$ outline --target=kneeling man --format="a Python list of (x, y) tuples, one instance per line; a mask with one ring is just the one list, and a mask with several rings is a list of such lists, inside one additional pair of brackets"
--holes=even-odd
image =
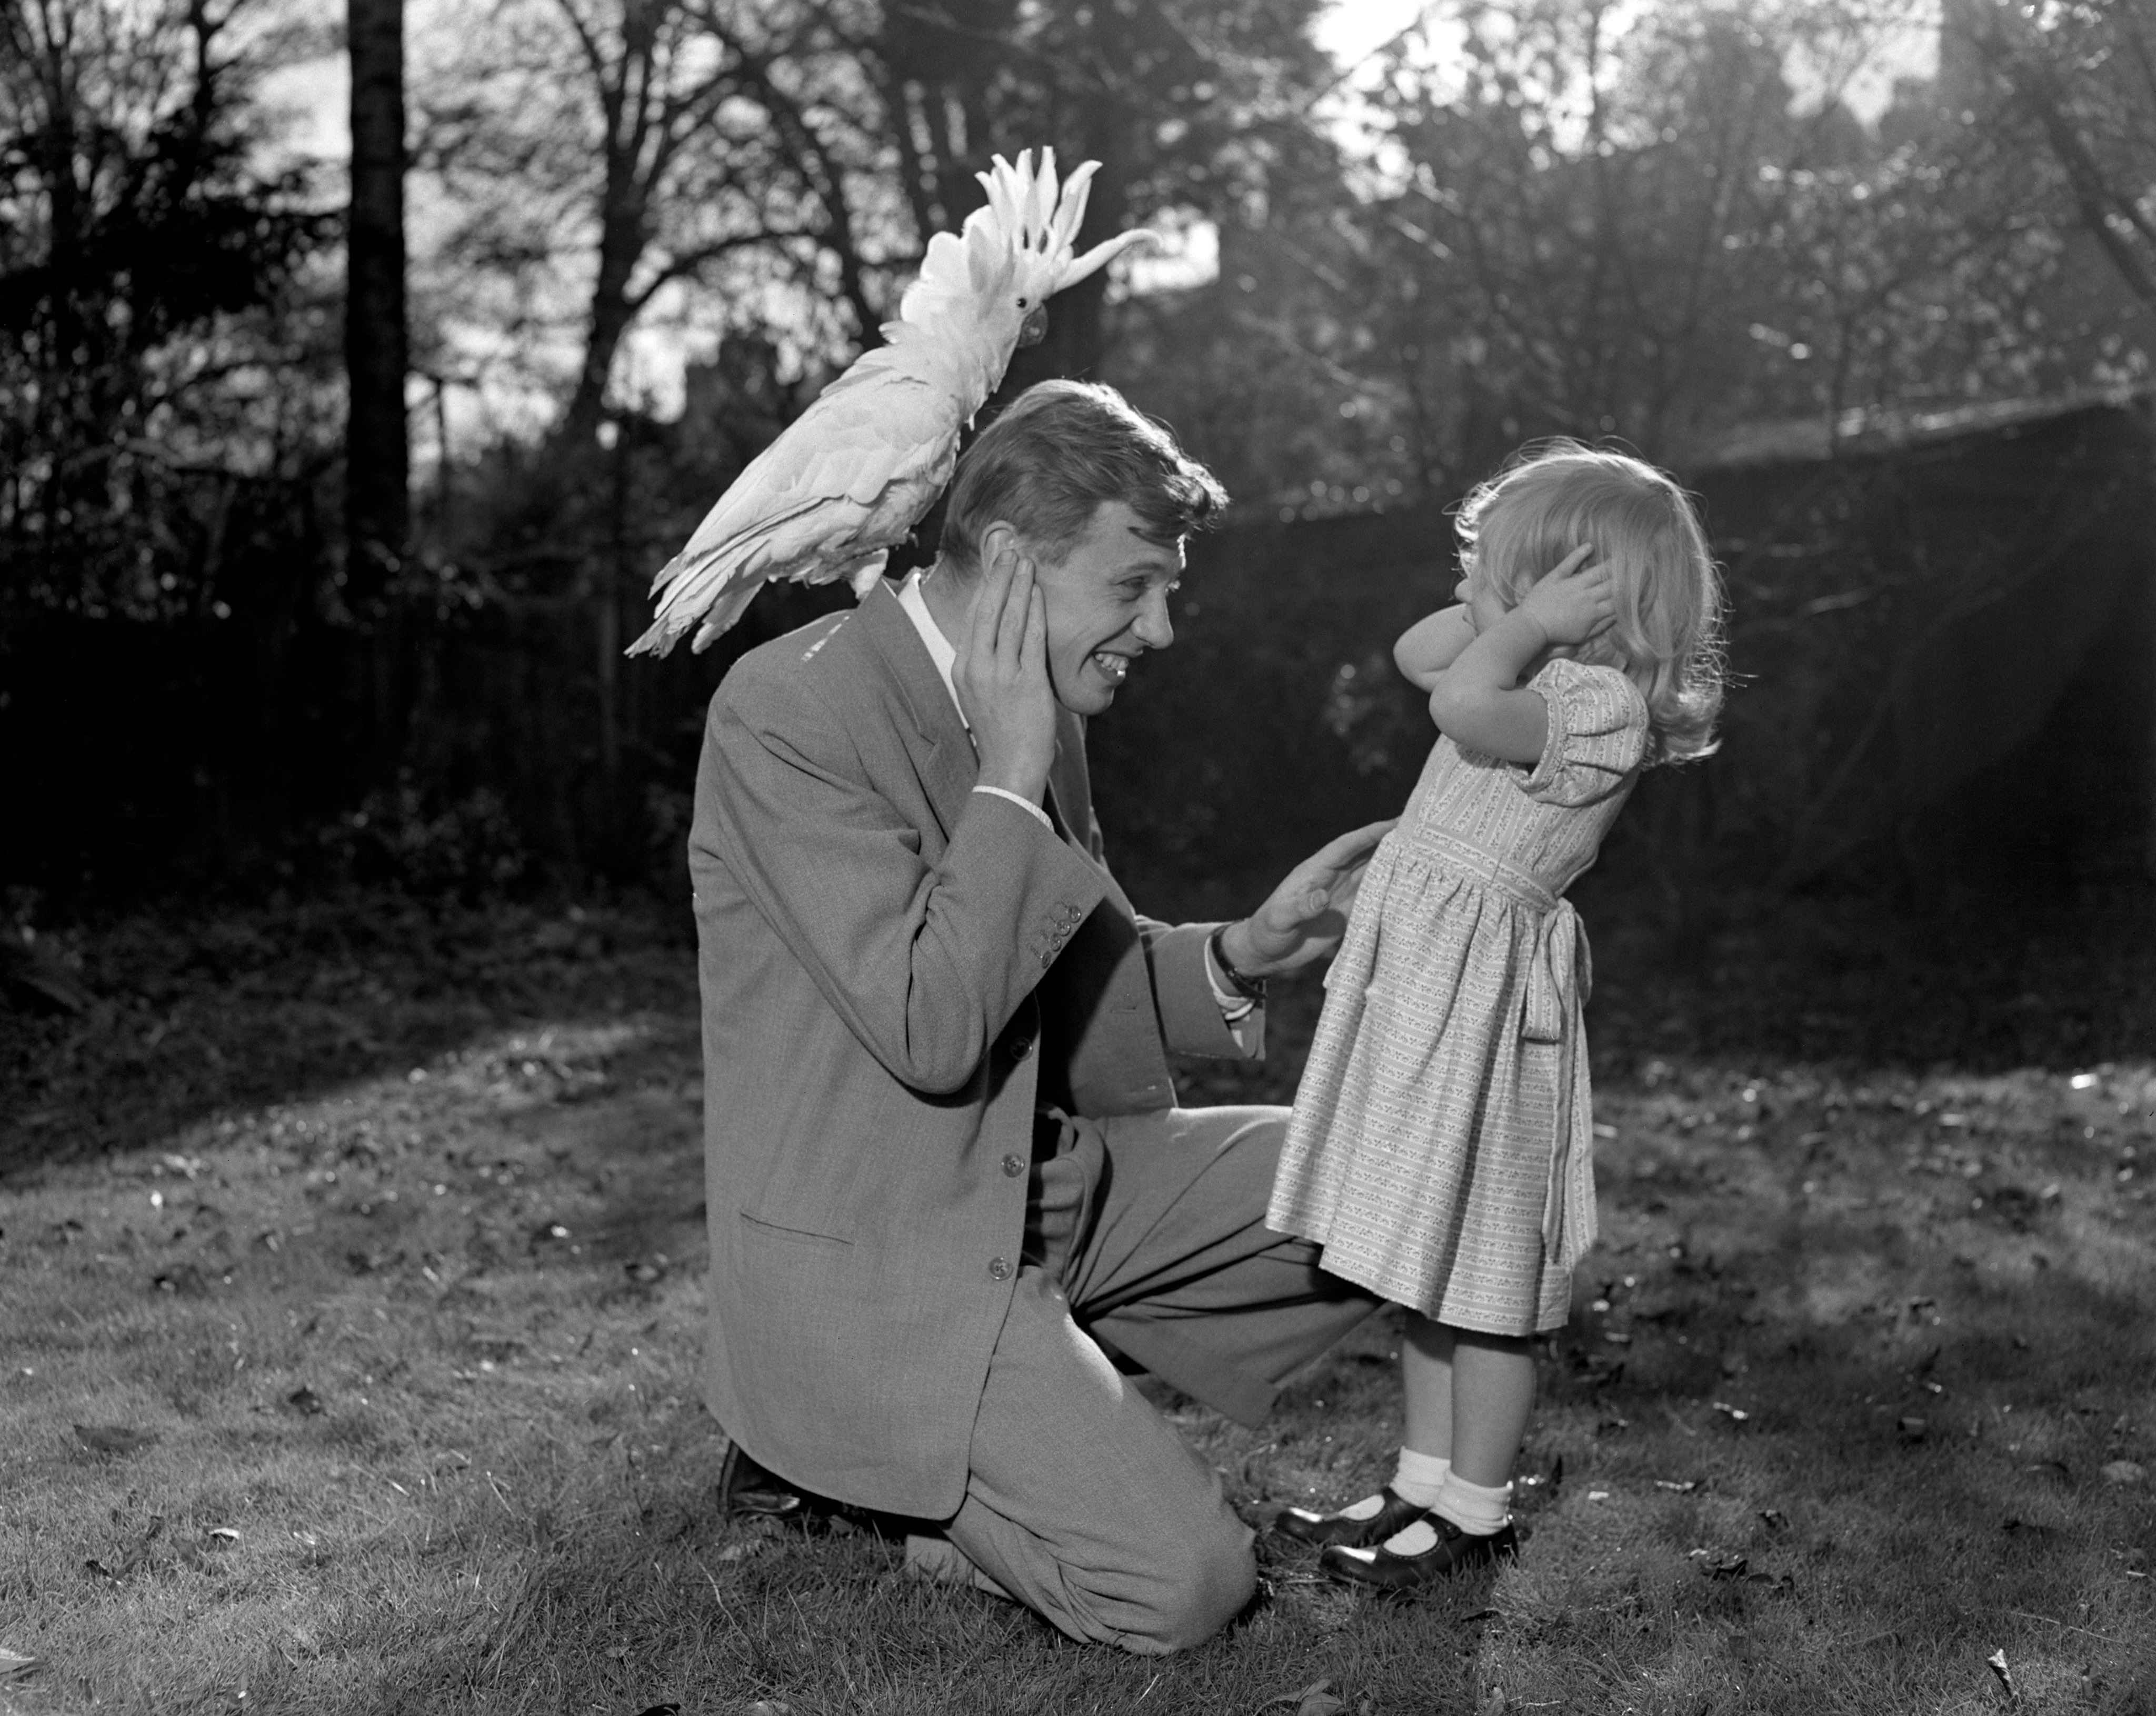
[(1108, 870), (1093, 811), (1083, 736), (1140, 658), (1173, 641), (1168, 609), (1187, 534), (1209, 523), (1225, 499), (1212, 477), (1110, 388), (1055, 382), (1029, 390), (980, 436), (960, 466), (935, 567), (743, 657), (713, 698), (699, 773), (690, 853), (701, 943), (711, 1309), (706, 1401), (740, 1449), (805, 1492), (924, 1521), (911, 1559), (1029, 1605), (1070, 1636), (1158, 1653), (1202, 1642), (1240, 1611), (1255, 1586), (1250, 1539), (1217, 1479), (1118, 1370), (1118, 1355), (1245, 1424), (1258, 1421), (1281, 1383), (1368, 1313), (1373, 1302), (1316, 1268), (1314, 1247), (1262, 1225), (1286, 1110), (1176, 1107), (1167, 1054), (1259, 1055), (1265, 981), (1329, 952), (1381, 824), (1344, 836), (1298, 867), (1247, 919), (1171, 927), (1137, 915)]

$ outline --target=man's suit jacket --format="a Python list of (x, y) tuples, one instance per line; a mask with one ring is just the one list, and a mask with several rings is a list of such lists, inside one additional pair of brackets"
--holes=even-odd
[(1018, 1273), (1037, 1104), (1096, 1116), (1168, 1109), (1174, 1101), (1166, 1052), (1240, 1055), (1204, 974), (1203, 924), (1172, 929), (1137, 917), (1102, 863), (1078, 720), (1065, 712), (1050, 796), (1071, 838), (1063, 840), (1009, 799), (972, 791), (978, 770), (971, 740), (917, 631), (893, 595), (880, 586), (853, 612), (825, 619), (748, 653), (729, 673), (711, 704), (690, 835), (702, 998), (711, 1320), (706, 1363), (706, 1401), (728, 1433), (786, 1478), (833, 1498), (906, 1515), (947, 1518), (960, 1506), (973, 1416)]

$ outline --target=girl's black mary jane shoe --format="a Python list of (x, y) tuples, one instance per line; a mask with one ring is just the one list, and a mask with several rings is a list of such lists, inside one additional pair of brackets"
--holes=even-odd
[(1327, 1548), (1321, 1557), (1321, 1569), (1337, 1580), (1387, 1592), (1405, 1594), (1423, 1591), (1455, 1574), (1517, 1555), (1518, 1542), (1514, 1527), (1509, 1524), (1493, 1534), (1479, 1536), (1465, 1533), (1440, 1514), (1426, 1515), (1438, 1536), (1431, 1548), (1414, 1555), (1398, 1555), (1384, 1548), (1382, 1538), (1374, 1544), (1335, 1544)]
[(1343, 1511), (1323, 1514), (1297, 1508), (1285, 1509), (1274, 1520), (1272, 1529), (1276, 1534), (1312, 1547), (1353, 1546), (1362, 1547), (1381, 1544), (1426, 1514), (1426, 1509), (1398, 1496), (1389, 1486), (1381, 1492), (1383, 1504), (1374, 1513), (1361, 1518)]

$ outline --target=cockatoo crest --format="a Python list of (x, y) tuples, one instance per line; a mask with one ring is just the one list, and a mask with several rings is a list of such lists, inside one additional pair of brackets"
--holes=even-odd
[(904, 539), (949, 481), (962, 433), (1001, 381), (1017, 346), (1040, 336), (1047, 300), (1156, 235), (1143, 228), (1124, 232), (1073, 258), (1096, 162), (1085, 161), (1059, 185), (1053, 150), (1043, 149), (1037, 170), (1030, 150), (977, 175), (988, 201), (967, 218), (961, 236), (941, 232), (929, 240), (920, 274), (902, 295), (898, 318), (882, 327), (886, 344), (862, 356), (737, 479), (654, 584), (658, 617), (629, 652), (664, 653), (693, 627), (699, 652), (734, 622), (763, 582), (776, 576), (820, 583), (845, 575), (864, 595), (880, 574), (887, 549)]
[(1007, 320), (1022, 323), (1055, 294), (1088, 278), (1122, 251), (1152, 238), (1142, 230), (1124, 233), (1073, 259), (1074, 240), (1084, 218), (1097, 161), (1084, 161), (1059, 187), (1054, 150), (1044, 149), (1036, 171), (1032, 151), (1022, 151), (1015, 166), (998, 155), (990, 171), (975, 175), (989, 200), (966, 219), (962, 238), (940, 234), (931, 239), (921, 274), (901, 300), (901, 321), (931, 325), (957, 312), (999, 333)]

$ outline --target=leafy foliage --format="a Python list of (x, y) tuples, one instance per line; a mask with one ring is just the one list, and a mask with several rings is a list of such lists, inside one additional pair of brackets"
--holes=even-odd
[[(2071, 223), (2055, 220), (2023, 140), (1990, 110), (1964, 110), (1953, 62), (1933, 80), (1903, 80), (1894, 104), (1867, 128), (1840, 100), (1838, 80), (1866, 44), (1865, 25), (1827, 3), (1732, 8), (1686, 0), (1621, 17), (1587, 0), (1508, 0), (1507, 4), (1442, 6), (1388, 54), (1366, 97), (1374, 134), (1356, 197), (1321, 185), (1222, 229), (1220, 279), (1186, 302), (1134, 306), (1112, 372), (1180, 423), (1254, 499), (1302, 514), (1458, 495), (1524, 439), (1551, 434), (1617, 438), (1681, 469), (1722, 451), (1732, 432), (1763, 421), (1812, 416), (1835, 431), (1850, 413), (2037, 392), (2113, 376), (2156, 330), (2083, 278)], [(1799, 98), (1788, 68), (1821, 67), (1825, 92)]]
[(322, 356), (292, 292), (331, 228), (307, 203), (307, 176), (263, 165), (261, 115), (251, 104), (251, 81), (280, 45), (244, 0), (223, 7), (95, 0), (85, 6), (0, 8), (0, 397), (1, 534), (9, 568), (0, 603), (150, 617), (206, 605), (226, 543), (235, 484), (290, 479), (319, 453), (326, 428), (319, 399), (291, 382)]
[(1989, 79), (1990, 116), (2010, 125), (2016, 142), (2034, 146), (2047, 158), (2051, 197), (2100, 245), (2122, 279), (2144, 305), (2156, 310), (2156, 212), (2150, 208), (2147, 190), (2156, 172), (2156, 28), (2145, 8), (2099, 0), (1965, 0), (1955, 14), (1978, 65)]
[[(0, 8), (0, 602), (87, 620), (54, 659), (95, 660), (112, 645), (99, 617), (130, 617), (144, 684), (187, 689), (141, 756), (170, 802), (100, 822), (146, 851), (259, 850), (412, 781), (433, 818), (483, 786), (497, 793), (536, 870), (571, 878), (649, 872), (691, 766), (701, 706), (728, 656), (624, 668), (648, 578), (727, 484), (875, 332), (930, 230), (963, 219), (987, 154), (1044, 142), (1103, 160), (1084, 241), (1139, 218), (1218, 240), (1218, 276), (1119, 296), (1101, 279), (1065, 296), (1008, 382), (1098, 372), (1172, 423), (1259, 520), (1412, 507), (1431, 517), (1532, 435), (1617, 438), (1684, 471), (1790, 445), (1857, 458), (1885, 416), (2142, 377), (2156, 313), (2136, 301), (2151, 138), (2146, 23), (2128, 8), (1969, 1), (1945, 8), (1939, 67), (1864, 123), (1839, 98), (1876, 19), (1838, 0), (1687, 1), (1615, 12), (1586, 0), (1449, 0), (1359, 72), (1329, 66), (1311, 40), (1313, 0), (894, 3), (870, 0), (516, 0), (414, 32), (418, 367), (432, 384), (413, 545), (362, 660), (323, 487), (341, 455), (326, 227), (305, 180), (272, 166), (257, 74), (295, 49), (275, 0)], [(1219, 654), (1200, 622), (1167, 672), (1184, 681), (1291, 657), (1296, 696), (1267, 709), (1273, 754), (1348, 769), (1293, 796), (1304, 809), (1363, 802), (1394, 785), (1418, 730), (1361, 662), (1384, 638), (1307, 635)], [(1779, 539), (1738, 568), (1768, 622), (1853, 594), (1830, 625), (1869, 637), (1948, 576), (1916, 536), (1829, 566)], [(1227, 757), (1189, 764), (1187, 809), (1133, 804), (1122, 837), (1163, 867), (1202, 863), (1234, 822)], [(1763, 721), (1738, 799), (1821, 789), (1810, 730)], [(67, 673), (13, 670), (0, 722), (75, 722)], [(108, 863), (71, 848), (10, 861), (48, 885)], [(767, 597), (732, 648), (808, 617), (796, 592)], [(1836, 677), (1765, 654), (1799, 704)], [(81, 774), (65, 743), (38, 741), (40, 781)], [(1301, 595), (1322, 607), (1327, 569), (1300, 564)], [(679, 414), (658, 375), (690, 354)], [(1137, 686), (1122, 725), (1147, 725)]]

